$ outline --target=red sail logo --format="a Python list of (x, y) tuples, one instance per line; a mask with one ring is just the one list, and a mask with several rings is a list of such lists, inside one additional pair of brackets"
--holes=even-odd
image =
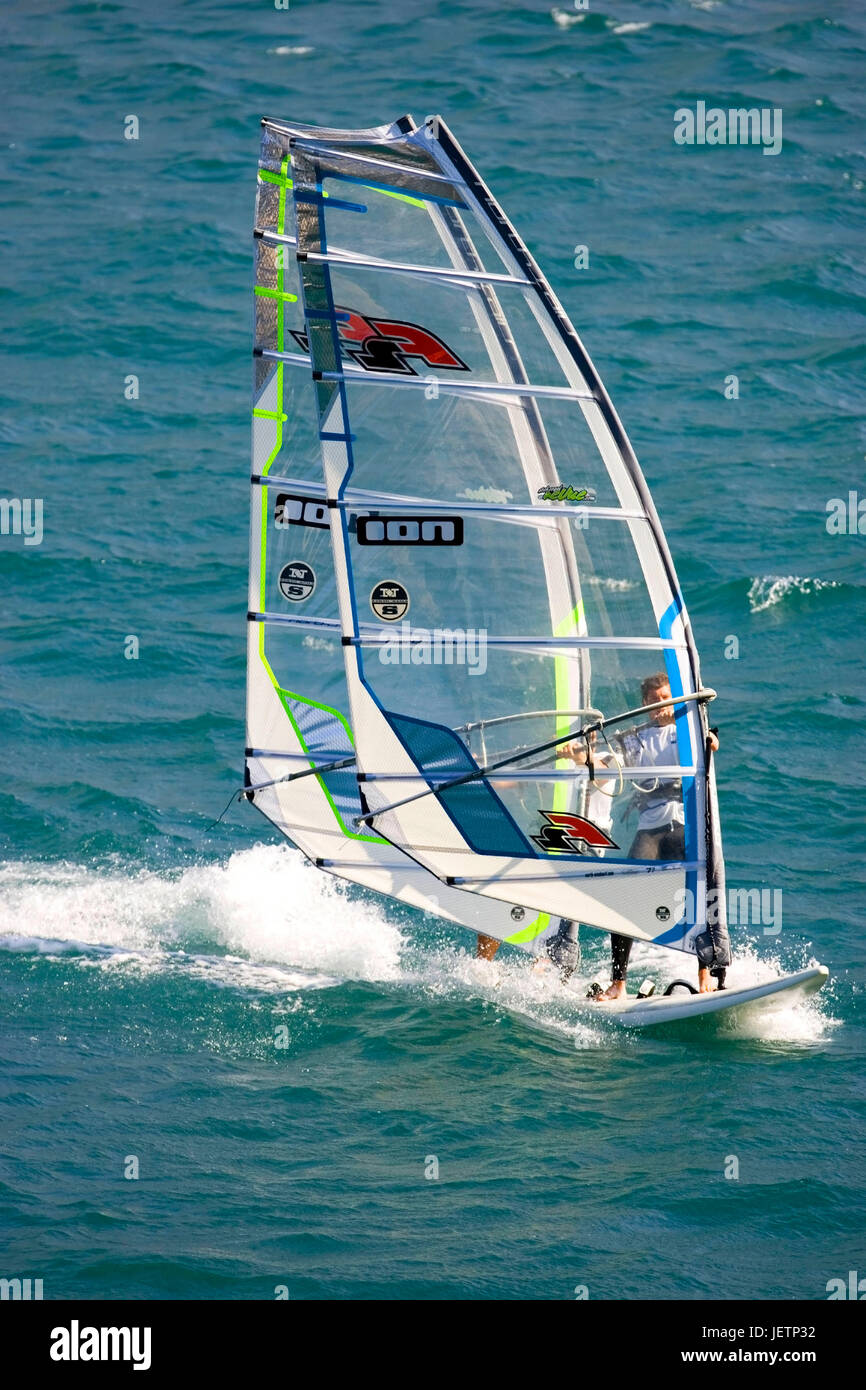
[(545, 852), (559, 852), (584, 853), (587, 847), (598, 849), (618, 848), (615, 843), (595, 824), (579, 815), (541, 810), (540, 813), (548, 823), (544, 826), (540, 835), (530, 837)]
[[(335, 314), (342, 351), (366, 371), (406, 375), (419, 375), (409, 358), (418, 359), (429, 367), (459, 371), (470, 371), (469, 367), (434, 333), (417, 324), (386, 319), (367, 318), (351, 310), (335, 306)], [(305, 352), (309, 352), (308, 333), (292, 329), (292, 335)]]

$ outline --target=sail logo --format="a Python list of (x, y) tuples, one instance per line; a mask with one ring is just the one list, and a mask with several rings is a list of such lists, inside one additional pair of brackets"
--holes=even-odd
[(359, 545), (413, 545), (454, 546), (463, 544), (463, 519), (459, 516), (428, 518), (409, 516), (396, 516), (385, 519), (377, 516), (359, 516), (356, 522), (357, 538)]
[(548, 822), (543, 828), (540, 835), (531, 836), (534, 843), (547, 853), (567, 852), (581, 854), (585, 852), (586, 846), (598, 849), (617, 848), (616, 844), (594, 823), (576, 814), (540, 810), (539, 814)]
[(567, 502), (594, 502), (598, 498), (595, 490), (588, 488), (580, 488), (576, 489), (571, 485), (556, 484), (539, 487), (536, 494), (540, 501)]
[(280, 529), (293, 525), (300, 525), (329, 530), (330, 524), (327, 503), (284, 493), (279, 493), (276, 499), (274, 513), (274, 525)]
[(389, 580), (378, 583), (374, 588), (370, 596), (370, 605), (376, 617), (385, 622), (395, 622), (404, 617), (410, 606), (410, 596), (405, 587), (397, 581)]
[(292, 602), (300, 602), (310, 597), (315, 589), (316, 583), (315, 571), (306, 563), (299, 560), (285, 565), (279, 575), (279, 587), (283, 597)]
[[(412, 322), (367, 318), (352, 310), (335, 305), (335, 316), (341, 351), (365, 371), (413, 376), (419, 375), (409, 358), (418, 359), (429, 367), (466, 372), (471, 370), (447, 344), (432, 331)], [(293, 337), (305, 353), (309, 353), (309, 334), (301, 330), (291, 330)]]

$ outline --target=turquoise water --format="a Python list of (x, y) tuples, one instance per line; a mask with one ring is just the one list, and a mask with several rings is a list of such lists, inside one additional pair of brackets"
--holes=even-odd
[[(4, 624), (0, 686), (0, 974), (3, 1119), (1, 1275), (43, 1277), (46, 1297), (271, 1298), (280, 1284), (294, 1297), (569, 1298), (583, 1284), (592, 1298), (824, 1298), (827, 1280), (866, 1268), (863, 1240), (864, 537), (827, 533), (826, 502), (864, 484), (863, 72), (866, 26), (859, 5), (669, 0), (551, 11), (551, 5), (330, 3), (58, 3), (4, 5), (0, 302), (4, 314), (0, 496), (44, 498), (44, 541), (0, 536)], [(817, 1002), (746, 1031), (680, 1029), (634, 1036), (581, 1020), (566, 994), (543, 986), (515, 953), (477, 965), (465, 933), (319, 876), (245, 806), (210, 828), (239, 779), (243, 752), (252, 198), (261, 114), (343, 126), (383, 122), (404, 113), (443, 113), (549, 274), (613, 395), (649, 479), (677, 562), (721, 729), (721, 804), (730, 883), (783, 892), (783, 930), (737, 929), (736, 983), (824, 961), (833, 980)], [(672, 112), (697, 102), (783, 108), (784, 149), (677, 147)], [(637, 950), (635, 972), (681, 973), (676, 959)], [(606, 960), (605, 938), (585, 931), (589, 974)], [(127, 115), (140, 117), (140, 140), (122, 139)], [(124, 400), (126, 375), (140, 377), (140, 399)], [(577, 244), (590, 246), (590, 269), (574, 269)], [(123, 658), (128, 635), (140, 640), (138, 661)]]

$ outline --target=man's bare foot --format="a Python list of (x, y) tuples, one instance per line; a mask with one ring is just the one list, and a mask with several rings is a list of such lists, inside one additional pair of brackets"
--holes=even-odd
[(702, 967), (699, 970), (699, 993), (714, 992), (716, 985), (711, 976), (708, 968)]
[(624, 981), (614, 981), (598, 998), (598, 1002), (609, 1001), (618, 999), (622, 997), (626, 994), (626, 985)]

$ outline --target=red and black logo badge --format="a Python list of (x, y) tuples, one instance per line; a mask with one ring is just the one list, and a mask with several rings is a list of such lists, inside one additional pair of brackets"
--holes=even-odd
[[(366, 371), (374, 372), (419, 375), (408, 359), (417, 358), (430, 367), (459, 371), (470, 371), (469, 367), (435, 334), (416, 324), (383, 319), (368, 319), (353, 311), (335, 306), (342, 351)], [(291, 330), (293, 336), (304, 352), (309, 352), (308, 334), (300, 330)]]
[(585, 852), (587, 847), (599, 849), (605, 848), (619, 848), (610, 838), (592, 822), (578, 815), (570, 813), (550, 812), (541, 809), (540, 813), (548, 823), (543, 828), (541, 834), (530, 838), (545, 852), (567, 852), (581, 854)]

